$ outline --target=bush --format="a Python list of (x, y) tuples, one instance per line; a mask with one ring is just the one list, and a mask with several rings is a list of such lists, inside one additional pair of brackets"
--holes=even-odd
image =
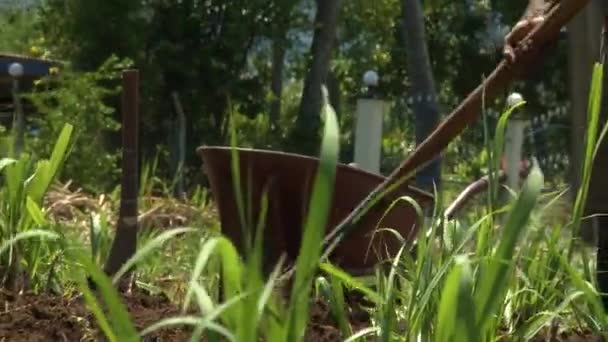
[(34, 104), (38, 115), (31, 121), (32, 128), (29, 133), (27, 144), (32, 153), (44, 155), (50, 153), (51, 143), (66, 122), (72, 124), (75, 129), (75, 143), (71, 152), (73, 156), (66, 164), (62, 174), (69, 176), (73, 182), (90, 191), (101, 191), (106, 190), (118, 182), (119, 172), (117, 163), (118, 155), (109, 143), (108, 134), (119, 130), (120, 125), (114, 118), (115, 108), (108, 104), (109, 100), (120, 93), (120, 85), (116, 85), (115, 81), (120, 75), (119, 70), (127, 66), (128, 62), (120, 61), (115, 57), (111, 57), (96, 70), (89, 72), (78, 72), (67, 68), (36, 83), (34, 90), (25, 96)]

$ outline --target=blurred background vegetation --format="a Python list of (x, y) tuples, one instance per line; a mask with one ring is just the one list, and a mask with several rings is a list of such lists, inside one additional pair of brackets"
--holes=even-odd
[[(74, 123), (77, 143), (62, 174), (79, 186), (96, 193), (112, 191), (118, 182), (119, 172), (120, 123), (119, 70), (127, 66), (137, 67), (141, 73), (141, 162), (158, 158), (157, 175), (169, 183), (173, 180), (178, 150), (177, 112), (172, 94), (176, 94), (184, 110), (186, 121), (186, 189), (205, 181), (200, 171), (201, 161), (195, 151), (199, 145), (227, 145), (227, 120), (232, 114), (238, 124), (239, 143), (244, 146), (274, 149), (317, 155), (319, 141), (314, 134), (319, 126), (314, 87), (319, 81), (327, 85), (332, 103), (338, 113), (342, 132), (341, 162), (349, 163), (353, 157), (353, 138), (356, 101), (362, 91), (362, 77), (366, 70), (376, 70), (380, 76), (380, 94), (392, 103), (385, 118), (382, 165), (382, 173), (389, 173), (415, 148), (416, 117), (414, 107), (417, 91), (408, 71), (408, 58), (416, 46), (405, 41), (413, 23), (402, 0), (347, 1), (277, 0), (181, 0), (47, 0), (26, 2), (5, 1), (0, 12), (0, 51), (53, 59), (65, 63), (59, 72), (40, 81), (26, 96), (40, 114), (29, 119), (30, 135), (27, 139), (29, 150), (47, 153), (64, 122)], [(504, 35), (522, 13), (527, 1), (499, 0), (470, 0), (464, 1), (426, 0), (421, 9), (431, 70), (439, 117), (446, 115), (491, 71), (499, 60)], [(521, 92), (528, 103), (526, 110), (535, 115), (525, 151), (541, 157), (548, 182), (560, 183), (566, 179), (569, 143), (564, 137), (569, 134), (566, 49), (559, 48), (531, 76), (531, 81), (516, 85), (512, 90)], [(442, 158), (441, 168), (444, 185), (467, 183), (485, 174), (484, 127), (481, 121), (456, 140)], [(496, 103), (488, 107), (488, 127), (492, 127), (504, 104)], [(433, 120), (419, 113), (418, 120)], [(314, 23), (328, 24), (319, 28)]]

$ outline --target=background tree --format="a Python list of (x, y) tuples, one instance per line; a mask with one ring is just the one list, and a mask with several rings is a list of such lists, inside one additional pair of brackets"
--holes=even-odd
[(316, 153), (316, 149), (320, 124), (320, 111), (322, 99), (321, 87), (326, 84), (329, 71), (332, 53), (334, 49), (335, 40), (341, 1), (339, 0), (316, 0), (316, 11), (314, 31), (311, 48), (311, 56), (308, 73), (304, 82), (304, 87), (300, 103), (300, 108), (293, 132), (292, 139), (294, 142), (298, 142), (298, 149), (300, 153), (308, 154), (312, 154)]
[[(68, 61), (79, 71), (94, 71), (112, 55), (129, 59), (142, 74), (141, 98), (143, 157), (147, 159), (160, 152), (157, 176), (171, 181), (177, 146), (176, 110), (171, 94), (178, 93), (187, 121), (186, 163), (188, 184), (204, 182), (195, 148), (203, 144), (226, 144), (227, 112), (239, 123), (239, 143), (244, 146), (285, 150), (315, 155), (319, 121), (320, 84), (328, 85), (332, 104), (339, 110), (342, 133), (341, 162), (352, 161), (354, 114), (364, 72), (373, 68), (381, 77), (381, 92), (392, 104), (385, 120), (382, 172), (390, 172), (416, 145), (414, 96), (407, 96), (414, 87), (415, 75), (406, 61), (413, 55), (405, 41), (403, 25), (413, 25), (414, 21), (404, 20), (402, 6), (410, 3), (397, 0), (314, 1), (258, 0), (249, 1), (189, 0), (170, 2), (159, 0), (108, 2), (97, 0), (48, 0), (32, 18), (38, 25), (35, 42), (45, 55)], [(429, 65), (428, 74), (433, 76), (439, 117), (445, 109), (453, 108), (492, 70), (501, 57), (502, 36), (521, 14), (522, 5), (506, 0), (456, 2), (444, 0), (422, 1), (422, 18), (417, 25), (424, 28)], [(559, 48), (527, 83), (516, 84), (512, 89), (522, 92), (528, 101), (527, 109), (536, 115), (563, 108), (568, 104), (566, 71), (558, 66), (566, 62), (565, 49)], [(443, 156), (441, 166), (442, 179), (468, 181), (485, 173), (485, 157), (482, 152), (484, 129), (481, 120), (455, 141)], [(563, 125), (564, 129), (535, 127), (535, 140), (525, 147), (541, 146), (535, 153), (554, 154), (569, 148), (562, 138), (568, 131), (568, 116), (553, 117), (551, 125)], [(488, 106), (488, 127), (492, 127), (501, 102)], [(114, 150), (119, 139), (108, 131), (107, 151)], [(115, 96), (104, 99), (107, 106), (117, 108), (119, 102)], [(272, 122), (276, 134), (270, 134)]]
[[(422, 6), (419, 0), (402, 0), (402, 22), (401, 26), (403, 38), (407, 52), (406, 56), (408, 72), (410, 79), (410, 90), (409, 95), (413, 100), (413, 108), (415, 119), (415, 126), (416, 144), (421, 144), (439, 123), (439, 110), (430, 59), (426, 43), (426, 37), (424, 23), (424, 15), (422, 11)], [(417, 183), (420, 188), (432, 191), (435, 187), (440, 188), (440, 161), (438, 157), (417, 174)]]

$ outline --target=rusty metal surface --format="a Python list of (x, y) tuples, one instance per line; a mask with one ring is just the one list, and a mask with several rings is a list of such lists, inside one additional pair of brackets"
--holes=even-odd
[[(487, 190), (490, 182), (488, 175), (486, 175), (467, 186), (448, 207), (444, 212), (445, 217), (449, 220), (453, 219), (475, 196)], [(522, 163), (519, 173), (519, 176), (521, 180), (527, 179), (530, 169), (528, 162)], [(500, 169), (495, 176), (498, 184), (504, 184), (507, 180), (507, 175), (504, 169)]]
[[(264, 188), (268, 186), (268, 199), (269, 203), (265, 239), (268, 262), (274, 265), (281, 252), (285, 252), (290, 260), (294, 261), (298, 254), (302, 232), (302, 224), (306, 214), (318, 161), (318, 159), (301, 155), (273, 151), (238, 148), (243, 199), (247, 202), (247, 193), (251, 192), (251, 210), (254, 226), (257, 221), (260, 210), (260, 200)], [(370, 268), (383, 259), (396, 254), (402, 245), (392, 233), (377, 231), (377, 229), (389, 228), (397, 230), (405, 239), (411, 242), (417, 231), (415, 208), (403, 201), (398, 204), (381, 220), (382, 216), (388, 209), (392, 201), (402, 196), (411, 196), (423, 207), (433, 206), (434, 200), (431, 194), (410, 186), (403, 186), (371, 211), (362, 223), (362, 229), (350, 236), (335, 250), (330, 259), (341, 267), (355, 272)], [(230, 147), (198, 147), (197, 152), (203, 160), (203, 169), (210, 182), (212, 194), (218, 206), (223, 232), (243, 252), (243, 244), (241, 227), (233, 185)], [(327, 232), (342, 220), (379, 184), (383, 181), (384, 177), (344, 164), (338, 164), (329, 220), (326, 230)]]
[[(485, 176), (468, 185), (456, 198), (448, 207), (444, 212), (445, 216), (448, 220), (452, 220), (476, 195), (486, 191), (489, 185), (489, 176)], [(498, 177), (497, 181), (501, 184), (505, 182), (507, 178), (505, 171), (499, 170)]]

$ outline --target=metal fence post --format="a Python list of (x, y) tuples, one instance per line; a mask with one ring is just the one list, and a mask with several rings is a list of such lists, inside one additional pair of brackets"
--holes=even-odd
[(12, 95), (14, 103), (14, 117), (12, 131), (14, 135), (13, 146), (13, 150), (16, 158), (19, 158), (19, 154), (23, 151), (25, 143), (24, 142), (25, 120), (22, 105), (19, 96), (19, 79), (24, 75), (24, 68), (22, 64), (18, 63), (12, 63), (9, 67), (8, 72), (12, 79)]
[[(524, 139), (524, 131), (526, 124), (524, 116), (520, 109), (516, 109), (515, 113), (512, 113), (507, 124), (505, 138), (505, 172), (507, 176), (507, 185), (511, 190), (515, 191), (519, 190), (520, 184), (520, 173), (522, 157), (522, 151)], [(518, 93), (512, 93), (507, 99), (508, 106), (511, 107), (523, 101), (522, 96)]]
[(386, 102), (378, 97), (377, 91), (378, 81), (378, 74), (372, 70), (365, 73), (363, 80), (368, 91), (357, 101), (355, 139), (354, 162), (358, 167), (366, 171), (378, 174), (380, 173), (380, 164), (383, 128), (383, 117), (386, 107)]

